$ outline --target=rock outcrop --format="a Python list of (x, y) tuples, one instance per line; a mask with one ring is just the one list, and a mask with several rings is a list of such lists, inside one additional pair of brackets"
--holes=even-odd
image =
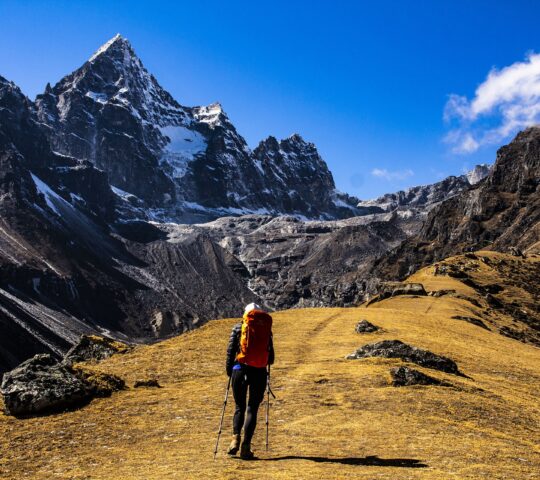
[(55, 412), (78, 406), (97, 396), (105, 396), (124, 387), (124, 382), (120, 379), (109, 374), (98, 375), (82, 371), (78, 371), (63, 363), (60, 363), (48, 354), (40, 354), (24, 362), (15, 369), (5, 374), (0, 389), (3, 398), (6, 414), (17, 416), (31, 415)]
[(133, 387), (136, 388), (162, 388), (157, 379), (148, 379), (146, 380), (139, 380), (135, 381)]
[(360, 320), (362, 321), (358, 322), (355, 328), (355, 332), (360, 334), (367, 333), (373, 333), (380, 330), (380, 328), (366, 320)]
[(468, 316), (458, 315), (452, 316), (453, 319), (464, 321), (487, 330), (490, 330), (488, 326), (481, 320), (480, 319)]
[(386, 340), (379, 342), (365, 345), (347, 357), (349, 359), (358, 359), (372, 357), (396, 358), (425, 367), (456, 375), (460, 375), (457, 364), (452, 360), (446, 357), (435, 354), (429, 351), (420, 349), (406, 344), (398, 340)]
[(423, 285), (419, 283), (384, 282), (377, 286), (378, 293), (367, 302), (366, 306), (370, 305), (388, 298), (402, 295), (425, 296), (427, 295)]
[(423, 385), (452, 386), (448, 383), (437, 379), (409, 367), (403, 366), (389, 370), (392, 378), (392, 385), (398, 387), (404, 386)]

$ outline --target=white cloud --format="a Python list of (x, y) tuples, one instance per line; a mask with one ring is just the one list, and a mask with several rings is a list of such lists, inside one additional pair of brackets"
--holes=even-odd
[(399, 171), (389, 171), (386, 169), (382, 169), (376, 168), (371, 171), (371, 173), (373, 176), (384, 179), (388, 181), (403, 180), (414, 175), (414, 172), (410, 169)]
[(462, 154), (472, 153), (478, 149), (480, 145), (478, 141), (475, 139), (471, 133), (464, 129), (455, 129), (457, 130), (452, 130), (444, 137), (444, 141), (449, 144), (453, 147), (451, 149), (453, 153)]
[(483, 83), (479, 85), (475, 92), (474, 98), (470, 100), (463, 96), (451, 94), (445, 106), (444, 113), (444, 119), (448, 122), (453, 122), (453, 127), (446, 136), (444, 140), (451, 145), (454, 153), (470, 153), (485, 145), (496, 144), (501, 142), (521, 129), (540, 123), (540, 54), (529, 54), (525, 62), (517, 62), (500, 70), (492, 69)]

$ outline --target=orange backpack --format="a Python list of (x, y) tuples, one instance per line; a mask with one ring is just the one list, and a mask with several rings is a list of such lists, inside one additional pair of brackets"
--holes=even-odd
[(239, 363), (259, 368), (263, 368), (267, 366), (269, 357), (270, 344), (272, 333), (272, 318), (268, 313), (258, 310), (252, 310), (243, 316), (244, 320), (242, 326), (240, 341), (240, 350), (236, 358)]

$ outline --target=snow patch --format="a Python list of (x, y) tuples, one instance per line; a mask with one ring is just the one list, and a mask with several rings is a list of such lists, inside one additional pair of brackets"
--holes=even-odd
[(333, 202), (336, 207), (341, 207), (349, 209), (352, 209), (352, 206), (341, 199), (340, 198), (337, 198), (333, 199)]
[(204, 136), (198, 132), (187, 128), (183, 126), (167, 126), (160, 128), (161, 134), (168, 139), (168, 143), (164, 147), (161, 159), (161, 164), (171, 166), (171, 178), (182, 178), (186, 173), (188, 163), (194, 159), (196, 155), (205, 151), (207, 147), (207, 142)]
[(31, 174), (33, 180), (39, 193), (43, 195), (45, 199), (47, 206), (57, 215), (61, 217), (62, 215), (58, 208), (58, 204), (66, 204), (72, 206), (62, 198), (56, 193), (46, 184), (33, 174)]
[(102, 93), (98, 93), (90, 91), (88, 91), (85, 96), (90, 98), (95, 101), (101, 104), (103, 104), (107, 103), (108, 99), (107, 95)]

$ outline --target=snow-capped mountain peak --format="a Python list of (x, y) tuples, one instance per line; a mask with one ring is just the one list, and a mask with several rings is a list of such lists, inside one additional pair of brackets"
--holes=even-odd
[(344, 200), (352, 211), (345, 211), (334, 202), (335, 184), (326, 164), (319, 155), (314, 144), (306, 142), (298, 133), (280, 141), (267, 139), (255, 153), (249, 148), (244, 138), (238, 133), (219, 102), (197, 107), (183, 107), (169, 94), (146, 69), (127, 39), (118, 34), (103, 45), (84, 64), (36, 99), (36, 109), (54, 150), (62, 154), (89, 161), (107, 174), (113, 186), (140, 199), (148, 219), (168, 220), (185, 219), (184, 212), (194, 210), (199, 217), (206, 211), (209, 215), (236, 214), (253, 212), (292, 213), (312, 218), (346, 216), (355, 212), (354, 202)]
[(212, 127), (222, 126), (229, 121), (228, 117), (223, 108), (219, 102), (215, 102), (207, 106), (203, 106), (195, 107), (193, 110), (194, 117), (200, 122), (205, 123)]
[(92, 62), (110, 50), (123, 51), (129, 51), (133, 52), (129, 41), (125, 38), (118, 32), (116, 35), (104, 44), (92, 55), (88, 61)]

